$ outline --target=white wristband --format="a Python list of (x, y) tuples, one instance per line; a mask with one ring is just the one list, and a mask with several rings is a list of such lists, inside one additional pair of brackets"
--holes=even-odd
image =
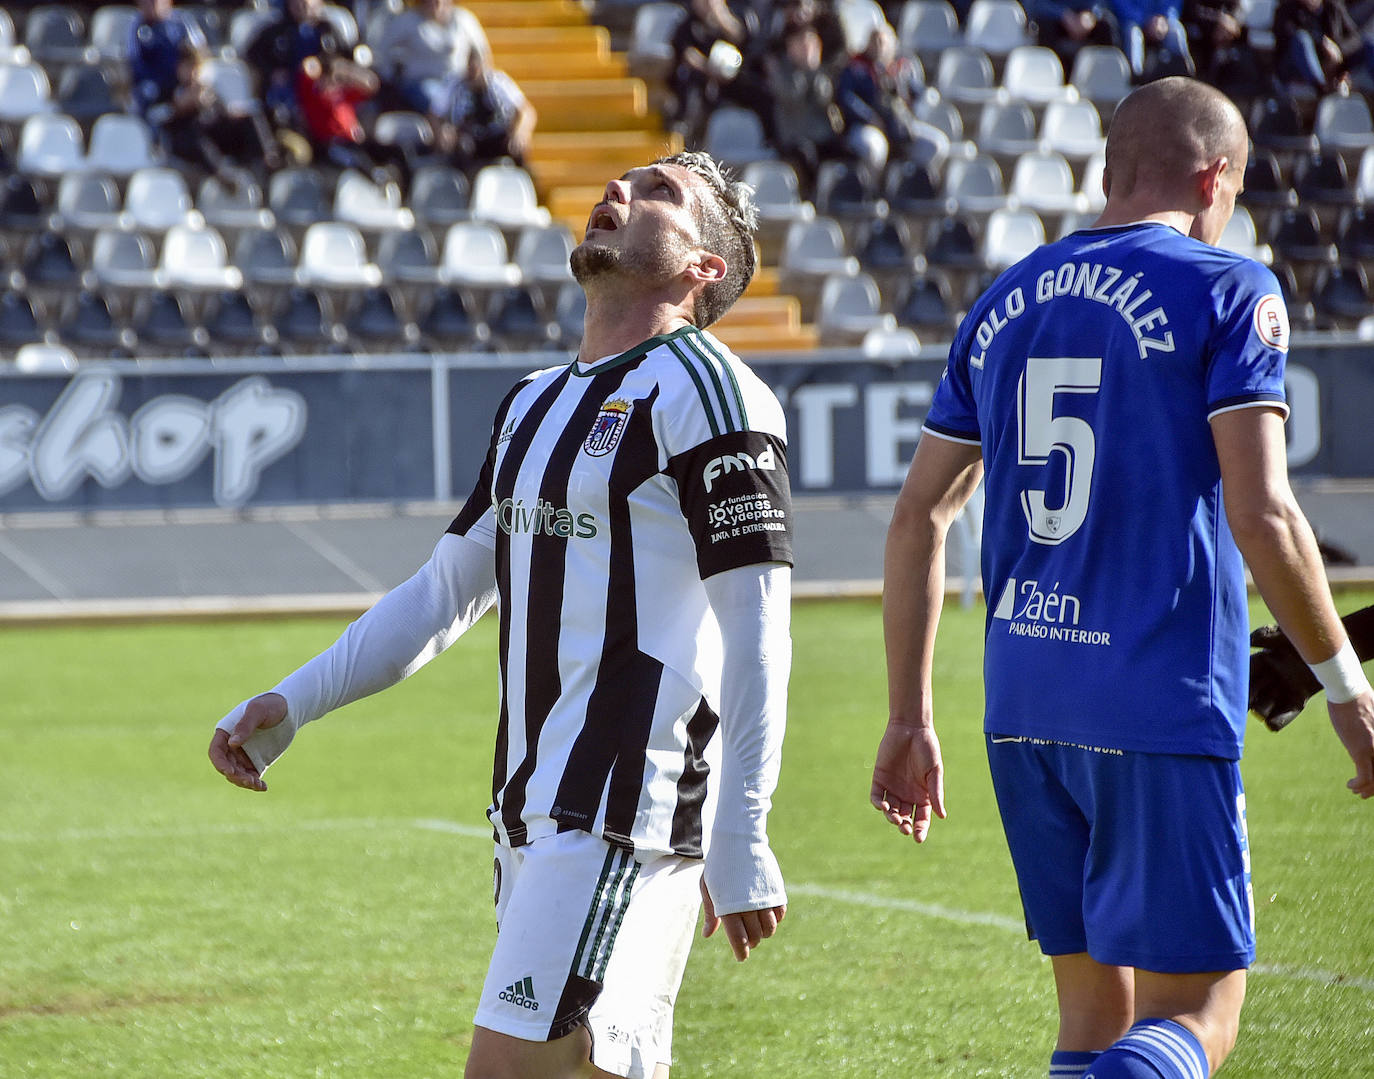
[(1370, 690), (1370, 684), (1361, 666), (1360, 661), (1348, 639), (1341, 649), (1331, 658), (1323, 662), (1310, 665), (1313, 672), (1324, 688), (1329, 702), (1339, 704), (1348, 702)]

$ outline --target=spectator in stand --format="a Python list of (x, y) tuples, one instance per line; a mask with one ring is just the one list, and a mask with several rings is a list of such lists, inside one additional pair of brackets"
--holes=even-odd
[(1122, 42), (1114, 14), (1108, 5), (1090, 0), (1027, 0), (1024, 5), (1028, 18), (1034, 21), (1038, 43), (1053, 50), (1059, 58), (1066, 72), (1071, 71), (1077, 53), (1084, 45), (1107, 45), (1122, 48)]
[(373, 71), (341, 56), (306, 56), (297, 71), (294, 91), (301, 113), (304, 133), (310, 143), (314, 158), (342, 168), (352, 168), (370, 174), (378, 184), (400, 179), (405, 185), (410, 181), (402, 148), (379, 142), (366, 131), (357, 114), (357, 106), (377, 95), (381, 80)]
[[(708, 115), (726, 97), (725, 88), (742, 70), (751, 30), (745, 18), (735, 13), (725, 0), (690, 0), (687, 17), (679, 24), (670, 43), (676, 60), (668, 81), (675, 102), (671, 125), (683, 133), (689, 143), (699, 141)], [(758, 109), (758, 101), (747, 103)]]
[(263, 115), (256, 109), (244, 112), (232, 111), (217, 94), (206, 77), (205, 66), (206, 53), (188, 41), (182, 45), (176, 71), (178, 84), (167, 107), (169, 111), (157, 130), (166, 151), (196, 172), (215, 174), (236, 187), (243, 168), (257, 173), (260, 180), (265, 179), (265, 172), (281, 167), (281, 155)]
[(1358, 27), (1342, 0), (1280, 0), (1275, 11), (1274, 24), (1276, 77), (1287, 91), (1319, 95), (1332, 91), (1347, 82), (1352, 71), (1352, 60), (1356, 69), (1362, 66), (1366, 48)]
[(377, 67), (385, 89), (400, 107), (424, 113), (435, 119), (445, 117), (451, 105), (455, 90), (464, 80), (474, 51), (489, 55), (489, 46), (480, 23), (472, 13), (451, 0), (420, 0), (390, 21), (377, 48)]
[(1234, 100), (1251, 98), (1266, 91), (1267, 74), (1264, 64), (1249, 42), (1247, 29), (1241, 17), (1241, 0), (1184, 0), (1182, 18), (1188, 34), (1189, 49), (1195, 64), (1198, 78), (1220, 89)]
[(1192, 75), (1193, 63), (1188, 49), (1187, 34), (1181, 19), (1181, 0), (1110, 0), (1128, 60), (1136, 81), (1147, 82), (1170, 75)]
[(819, 36), (821, 44), (821, 63), (833, 76), (848, 62), (849, 54), (843, 28), (831, 0), (782, 0), (776, 4), (761, 6), (760, 16), (762, 23), (760, 30), (764, 53), (771, 58), (784, 51), (787, 35), (796, 28), (809, 28)]
[(461, 166), (470, 172), (497, 159), (507, 158), (525, 168), (525, 155), (537, 122), (536, 112), (513, 79), (503, 71), (495, 69), (483, 48), (469, 51), (466, 78), (454, 87), (449, 116), (456, 134), (455, 154)]
[(166, 119), (179, 84), (178, 71), (184, 46), (204, 48), (205, 42), (199, 28), (183, 19), (173, 8), (173, 0), (137, 0), (137, 19), (131, 24), (128, 45), (128, 59), (133, 110), (156, 128)]
[(852, 57), (841, 73), (836, 86), (836, 100), (844, 122), (845, 140), (848, 151), (878, 173), (890, 158), (903, 156), (912, 142), (915, 104), (922, 90), (909, 59), (897, 56), (895, 32), (885, 22), (874, 29), (864, 50)]
[(800, 23), (785, 31), (781, 43), (781, 55), (769, 57), (766, 68), (773, 105), (772, 129), (774, 143), (779, 152), (795, 169), (805, 190), (813, 187), (820, 161), (844, 154), (844, 120), (834, 99), (834, 85), (823, 64), (821, 35), (811, 25)]
[(341, 58), (347, 55), (346, 47), (323, 12), (324, 0), (285, 0), (285, 4), (276, 18), (262, 27), (246, 48), (243, 59), (257, 75), (259, 95), (275, 128), (296, 131), (302, 127), (301, 109), (296, 93), (302, 63), (308, 58)]

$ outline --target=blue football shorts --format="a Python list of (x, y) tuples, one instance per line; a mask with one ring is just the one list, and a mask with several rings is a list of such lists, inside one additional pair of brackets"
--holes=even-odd
[(1244, 795), (1238, 761), (1211, 757), (1129, 752), (989, 733), (987, 743), (991, 775), (1020, 890), (1029, 935), (1047, 956), (1086, 952), (1099, 962), (1167, 973), (1227, 971), (1248, 967), (1255, 954), (1253, 911)]

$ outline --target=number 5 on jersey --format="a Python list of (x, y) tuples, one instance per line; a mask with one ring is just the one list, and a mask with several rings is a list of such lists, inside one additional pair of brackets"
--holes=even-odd
[(1046, 489), (1026, 489), (1021, 492), (1021, 504), (1029, 526), (1031, 541), (1054, 546), (1071, 537), (1082, 525), (1087, 517), (1095, 452), (1095, 436), (1089, 422), (1075, 416), (1055, 415), (1055, 399), (1058, 394), (1094, 394), (1101, 388), (1101, 357), (1030, 357), (1018, 386), (1019, 464), (1048, 467), (1056, 451), (1063, 456), (1063, 504), (1055, 509), (1046, 505)]

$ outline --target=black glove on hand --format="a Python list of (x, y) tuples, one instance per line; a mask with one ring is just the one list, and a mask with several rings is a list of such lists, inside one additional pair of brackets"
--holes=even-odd
[(1251, 653), (1250, 667), (1249, 708), (1254, 711), (1270, 730), (1279, 731), (1299, 715), (1308, 700), (1322, 688), (1309, 667), (1276, 624), (1257, 628), (1251, 634), (1250, 645), (1260, 650)]

